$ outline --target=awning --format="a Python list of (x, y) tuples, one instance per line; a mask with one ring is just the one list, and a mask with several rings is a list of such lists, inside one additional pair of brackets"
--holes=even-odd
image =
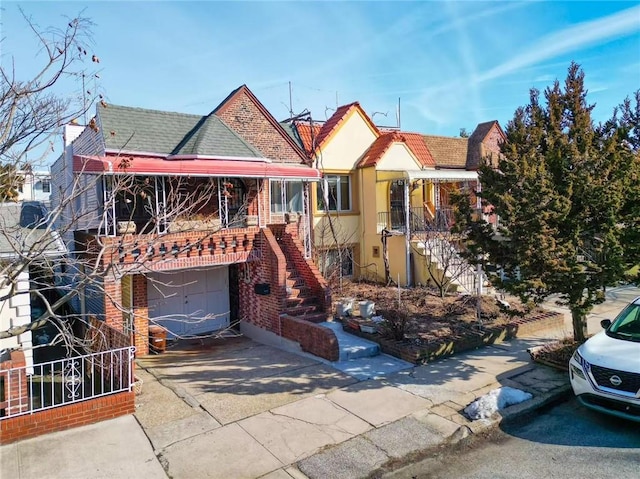
[(278, 179), (298, 179), (310, 181), (318, 181), (321, 177), (321, 171), (301, 164), (277, 163), (265, 161), (252, 161), (245, 159), (174, 159), (170, 160), (154, 157), (113, 156), (95, 156), (73, 155), (73, 169), (75, 173), (126, 174), (160, 176), (192, 176), (225, 177), (265, 178)]
[(478, 181), (478, 176), (477, 171), (460, 170), (450, 169), (423, 169), (420, 170), (386, 171), (377, 171), (376, 173), (378, 182), (402, 179), (414, 180), (423, 179), (435, 182), (449, 182)]

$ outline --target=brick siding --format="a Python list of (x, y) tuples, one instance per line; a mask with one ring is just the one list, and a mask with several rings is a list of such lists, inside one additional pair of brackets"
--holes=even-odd
[(26, 411), (29, 404), (28, 385), (25, 366), (26, 366), (25, 356), (23, 350), (11, 351), (10, 358), (0, 363), (1, 376), (4, 387), (4, 401), (0, 403), (0, 409), (5, 410), (10, 407), (11, 411), (6, 411), (7, 413), (16, 414)]
[(299, 318), (286, 315), (281, 316), (282, 326), (282, 336), (297, 342), (301, 345), (302, 350), (331, 361), (339, 361), (339, 347), (337, 339), (334, 332), (330, 329)]
[(270, 227), (274, 232), (278, 240), (284, 245), (289, 261), (293, 263), (298, 273), (302, 277), (304, 282), (318, 300), (324, 312), (331, 313), (331, 296), (330, 289), (325, 279), (318, 269), (312, 259), (308, 259), (304, 257), (304, 248), (298, 236), (298, 225), (293, 223), (286, 225), (276, 225)]
[(135, 413), (134, 392), (124, 392), (37, 412), (0, 420), (0, 444), (5, 445), (16, 441), (34, 437), (39, 435), (91, 424), (101, 421)]
[[(240, 293), (240, 319), (266, 330), (281, 335), (281, 327), (280, 314), (284, 307), (286, 296), (286, 260), (272, 232), (268, 229), (261, 229), (260, 245), (261, 261), (248, 263), (242, 267), (250, 269), (244, 279), (240, 279), (239, 289)], [(256, 284), (266, 284), (270, 286), (270, 295), (257, 295), (255, 291)]]
[(278, 162), (299, 164), (305, 161), (304, 155), (298, 150), (284, 137), (286, 133), (281, 131), (271, 122), (254, 102), (245, 90), (241, 90), (222, 107), (215, 114), (220, 118), (231, 128), (261, 152), (265, 157)]

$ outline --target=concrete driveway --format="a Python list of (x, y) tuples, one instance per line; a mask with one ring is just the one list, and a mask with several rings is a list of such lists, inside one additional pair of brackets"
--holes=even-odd
[[(141, 392), (136, 398), (136, 417), (144, 429), (167, 472), (173, 477), (211, 477), (212, 456), (222, 458), (215, 470), (215, 477), (257, 477), (288, 465), (323, 446), (347, 439), (368, 429), (369, 425), (321, 398), (332, 391), (356, 383), (357, 380), (311, 358), (286, 352), (242, 337), (201, 341), (183, 341), (163, 354), (137, 359), (136, 376), (143, 380)], [(303, 409), (314, 412), (316, 417), (298, 418), (301, 398), (319, 403)], [(279, 437), (278, 444), (282, 443), (283, 436), (288, 436), (288, 448), (269, 447), (270, 437), (274, 430)]]

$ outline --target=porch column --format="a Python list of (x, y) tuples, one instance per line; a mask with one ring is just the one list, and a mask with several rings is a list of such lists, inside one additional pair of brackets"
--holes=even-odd
[(406, 285), (410, 287), (412, 279), (411, 277), (410, 244), (410, 237), (411, 233), (410, 226), (410, 207), (409, 180), (405, 180), (403, 188), (404, 195), (405, 215), (405, 251), (406, 259)]

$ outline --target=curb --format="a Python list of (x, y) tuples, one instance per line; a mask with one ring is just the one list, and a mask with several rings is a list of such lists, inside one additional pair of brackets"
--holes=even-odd
[[(362, 479), (368, 478), (401, 477), (397, 476), (403, 469), (408, 468), (436, 451), (440, 448), (462, 444), (481, 434), (486, 434), (504, 424), (525, 420), (542, 410), (547, 409), (567, 399), (571, 393), (571, 386), (567, 384), (552, 391), (540, 394), (525, 402), (511, 406), (495, 414), (491, 418), (475, 420), (459, 426), (453, 433), (446, 437), (438, 444), (431, 445), (423, 449), (412, 452), (400, 458), (390, 458), (379, 466), (358, 477)], [(293, 464), (299, 471), (299, 463)], [(340, 445), (330, 445), (330, 449)]]

